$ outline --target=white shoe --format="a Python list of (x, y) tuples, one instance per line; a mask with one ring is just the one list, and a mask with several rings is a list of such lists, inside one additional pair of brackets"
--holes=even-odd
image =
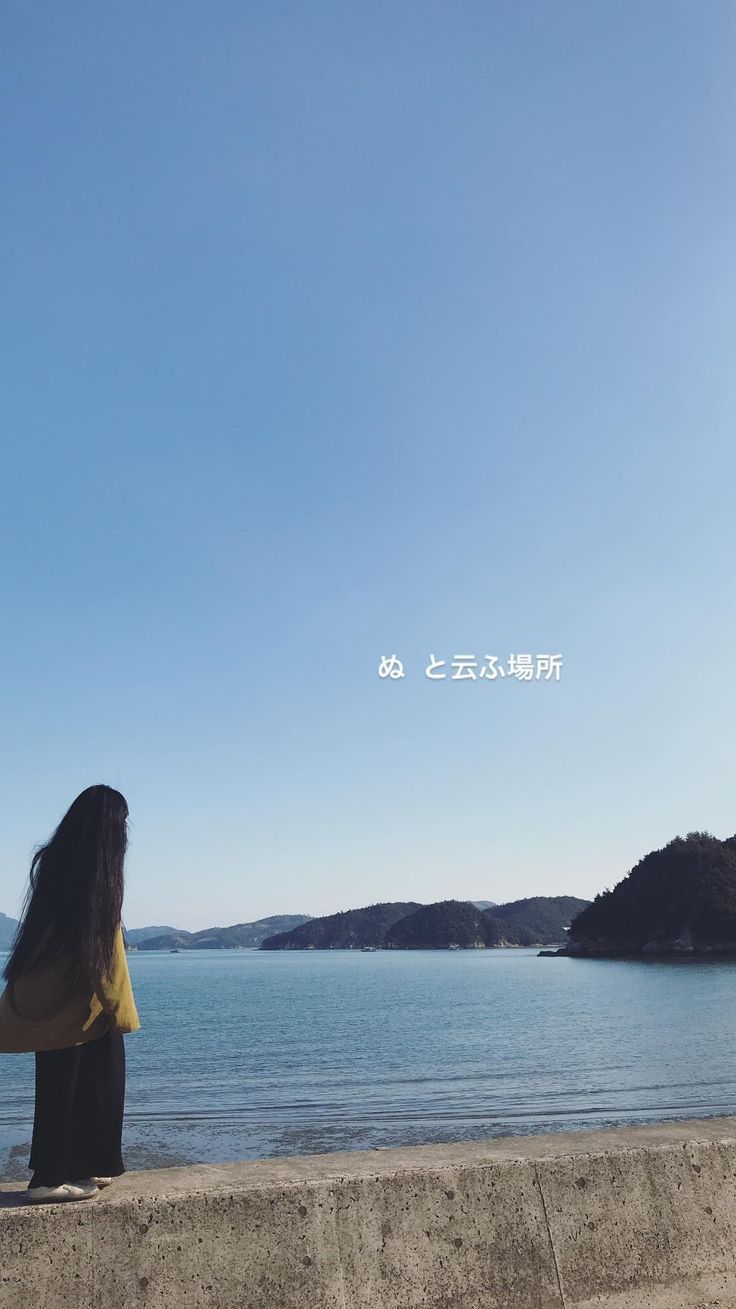
[(97, 1185), (90, 1180), (82, 1182), (69, 1182), (54, 1186), (27, 1186), (27, 1196), (31, 1201), (46, 1202), (80, 1200), (92, 1198), (100, 1192)]
[(101, 1188), (110, 1185), (115, 1179), (114, 1177), (96, 1176), (92, 1176), (83, 1180), (86, 1182), (91, 1182)]

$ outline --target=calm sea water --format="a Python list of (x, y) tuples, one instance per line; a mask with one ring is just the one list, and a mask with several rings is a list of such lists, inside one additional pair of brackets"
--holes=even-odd
[[(129, 1168), (487, 1137), (736, 1113), (736, 963), (640, 963), (539, 959), (533, 950), (453, 952), (231, 952), (131, 953), (128, 961), (143, 1028), (126, 1037), (127, 1087), (124, 1159)], [(26, 1178), (33, 1111), (33, 1055), (0, 1055), (0, 1178)]]

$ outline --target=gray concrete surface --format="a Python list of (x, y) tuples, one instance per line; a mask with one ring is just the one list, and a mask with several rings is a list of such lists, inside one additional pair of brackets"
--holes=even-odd
[(129, 1173), (92, 1201), (47, 1207), (26, 1203), (23, 1183), (0, 1183), (0, 1309), (103, 1309), (151, 1306), (160, 1309), (481, 1309), (716, 1309), (736, 1309), (736, 1119), (728, 1118), (595, 1133), (565, 1134)]

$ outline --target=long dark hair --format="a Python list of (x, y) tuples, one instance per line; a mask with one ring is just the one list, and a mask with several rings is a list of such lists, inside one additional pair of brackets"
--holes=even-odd
[[(124, 861), (127, 844), (128, 805), (121, 793), (102, 783), (86, 788), (73, 802), (48, 842), (34, 853), (22, 914), (2, 976), (10, 984), (15, 982), (34, 956), (33, 965), (62, 948), (70, 953), (70, 980), (84, 983), (102, 975), (110, 967), (116, 930), (121, 918), (124, 884)], [(48, 938), (38, 947), (44, 934)]]

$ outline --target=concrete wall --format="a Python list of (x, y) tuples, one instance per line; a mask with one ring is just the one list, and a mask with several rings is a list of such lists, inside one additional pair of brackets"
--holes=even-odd
[(24, 1202), (24, 1184), (0, 1184), (0, 1309), (126, 1309), (130, 1306), (184, 1309), (559, 1309), (564, 1306), (625, 1309), (736, 1308), (736, 1118), (595, 1133), (577, 1133), (447, 1145), (129, 1173), (91, 1202), (35, 1207)]

